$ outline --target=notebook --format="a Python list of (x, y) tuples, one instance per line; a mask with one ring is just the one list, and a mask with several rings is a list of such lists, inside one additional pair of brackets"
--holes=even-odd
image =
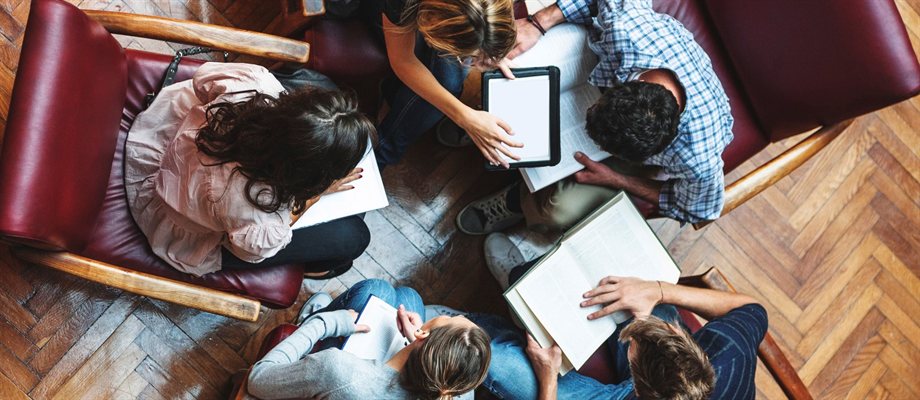
[(628, 198), (622, 192), (616, 196), (567, 232), (548, 253), (511, 287), (504, 294), (512, 310), (543, 348), (557, 343), (562, 351), (564, 362), (563, 373), (581, 367), (588, 359), (615, 331), (617, 324), (629, 318), (628, 313), (620, 312), (595, 320), (587, 320), (587, 315), (600, 309), (599, 305), (587, 308), (580, 308), (583, 293), (596, 287), (601, 279), (607, 276), (633, 277), (676, 283), (680, 274), (678, 267), (665, 248)]
[[(483, 74), (482, 83), (482, 106), (484, 110), (500, 118), (512, 128), (512, 139), (523, 144), (523, 148), (508, 148), (511, 152), (521, 159), (515, 160), (502, 154), (500, 156), (509, 163), (510, 168), (546, 166), (556, 165), (560, 161), (559, 130), (559, 69), (554, 66), (513, 69), (515, 80), (506, 79), (500, 71), (494, 71)], [(486, 168), (492, 170), (505, 170), (488, 164)]]
[(302, 216), (292, 225), (292, 230), (311, 226), (341, 218), (383, 208), (388, 206), (388, 200), (372, 146), (369, 144), (367, 153), (356, 167), (363, 168), (362, 178), (353, 182), (354, 189), (322, 196), (319, 201), (306, 210)]
[(588, 83), (588, 78), (599, 60), (589, 47), (589, 27), (567, 23), (559, 25), (548, 31), (533, 48), (513, 60), (521, 67), (553, 65), (559, 69), (560, 83), (559, 108), (560, 128), (560, 159), (558, 164), (551, 166), (524, 168), (519, 169), (530, 192), (534, 192), (573, 174), (584, 167), (573, 158), (575, 151), (581, 151), (595, 161), (607, 158), (610, 154), (602, 150), (587, 135), (585, 128), (585, 116), (588, 108), (595, 103), (601, 95), (599, 89)]
[(397, 309), (375, 296), (371, 295), (364, 308), (359, 315), (356, 324), (363, 324), (372, 328), (368, 333), (356, 333), (348, 337), (341, 349), (362, 359), (385, 362), (394, 356), (399, 351), (407, 346), (408, 342), (399, 330), (397, 323)]

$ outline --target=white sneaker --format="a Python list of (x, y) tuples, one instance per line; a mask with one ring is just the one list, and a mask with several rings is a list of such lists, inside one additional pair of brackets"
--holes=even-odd
[(424, 318), (425, 322), (429, 321), (434, 318), (441, 316), (455, 317), (456, 316), (467, 315), (467, 313), (442, 305), (426, 305), (424, 309), (425, 309), (425, 313)]
[(492, 233), (486, 237), (484, 244), (484, 251), (486, 264), (494, 278), (496, 279), (504, 291), (509, 287), (509, 276), (512, 269), (525, 263), (525, 259), (520, 251), (507, 235), (500, 233)]
[(301, 308), (297, 318), (295, 320), (294, 325), (300, 325), (312, 314), (328, 306), (333, 300), (329, 294), (324, 292), (316, 292), (307, 300)]

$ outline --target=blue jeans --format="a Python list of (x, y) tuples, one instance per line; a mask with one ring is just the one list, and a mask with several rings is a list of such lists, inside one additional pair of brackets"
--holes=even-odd
[[(387, 79), (384, 83), (383, 90), (390, 108), (388, 114), (378, 127), (380, 139), (376, 154), (378, 162), (381, 166), (395, 164), (402, 158), (407, 148), (445, 116), (442, 112), (419, 96), (394, 76)], [(459, 96), (462, 91), (463, 83), (469, 71), (454, 59), (446, 58), (429, 47), (420, 34), (416, 36), (415, 55), (427, 68), (442, 86), (455, 96)]]
[[(491, 338), (491, 362), (487, 376), (483, 384), (491, 393), (500, 399), (537, 399), (539, 385), (525, 351), (526, 339), (521, 331), (505, 319), (493, 316), (470, 315), (470, 319), (488, 332)], [(557, 395), (559, 399), (623, 399), (633, 392), (633, 385), (630, 377), (627, 356), (628, 344), (618, 342), (619, 332), (632, 321), (628, 320), (621, 324), (605, 345), (610, 346), (610, 350), (615, 360), (615, 368), (619, 383), (615, 384), (604, 384), (591, 378), (572, 371), (559, 378)], [(670, 305), (659, 305), (654, 309), (652, 314), (666, 321), (680, 320), (676, 308)]]

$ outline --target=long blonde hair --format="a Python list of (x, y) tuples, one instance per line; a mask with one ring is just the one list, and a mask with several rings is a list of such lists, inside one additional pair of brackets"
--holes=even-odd
[(401, 383), (405, 389), (423, 399), (446, 400), (473, 390), (483, 382), (487, 373), (491, 357), (490, 338), (484, 330), (477, 326), (470, 327), (442, 326), (432, 330), (421, 346), (411, 351), (401, 374)]
[(400, 31), (406, 32), (417, 30), (432, 48), (444, 55), (461, 58), (471, 57), (486, 65), (494, 64), (506, 55), (514, 47), (516, 35), (512, 0), (409, 0), (398, 24)]

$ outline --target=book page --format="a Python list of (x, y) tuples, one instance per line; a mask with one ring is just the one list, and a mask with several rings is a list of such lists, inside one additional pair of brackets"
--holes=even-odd
[[(588, 222), (575, 227), (565, 236), (561, 244), (581, 268), (594, 287), (606, 276), (635, 277), (647, 280), (659, 280), (674, 283), (678, 280), (680, 272), (677, 266), (657, 237), (627, 197), (622, 192), (589, 218)], [(625, 313), (619, 312), (612, 315), (616, 323), (621, 323), (630, 317)]]
[(522, 298), (574, 367), (578, 369), (617, 328), (614, 319), (606, 318), (592, 321), (587, 319), (587, 315), (600, 309), (600, 306), (582, 308), (579, 303), (583, 300), (581, 294), (593, 288), (595, 284), (583, 274), (567, 250), (563, 247), (547, 258), (543, 260), (515, 286)]
[(513, 139), (524, 144), (524, 148), (512, 148), (511, 151), (521, 159), (516, 161), (502, 154), (501, 157), (510, 162), (545, 161), (551, 159), (550, 142), (550, 78), (547, 74), (538, 76), (523, 77), (512, 80), (502, 78), (488, 79), (488, 112), (500, 118), (510, 126), (514, 134)]
[(610, 157), (609, 153), (602, 150), (587, 134), (585, 127), (585, 115), (589, 107), (595, 103), (600, 96), (600, 90), (586, 83), (560, 94), (560, 162), (554, 166), (530, 168), (520, 168), (521, 173), (530, 191), (534, 192), (549, 185), (565, 178), (584, 168), (581, 164), (574, 159), (574, 153), (579, 150), (593, 160), (597, 161)]
[(371, 331), (367, 333), (356, 333), (350, 336), (343, 345), (342, 350), (364, 359), (385, 362), (408, 344), (398, 328), (397, 321), (397, 309), (375, 296), (371, 296), (355, 324), (364, 324), (371, 327)]
[(292, 229), (298, 229), (382, 208), (388, 206), (388, 201), (380, 172), (377, 165), (374, 152), (369, 144), (368, 152), (356, 167), (363, 168), (362, 178), (351, 183), (355, 189), (322, 196), (320, 200), (305, 211), (303, 215), (293, 224)]
[(586, 83), (590, 74), (598, 62), (598, 58), (589, 47), (589, 28), (581, 25), (565, 23), (553, 27), (537, 43), (534, 47), (512, 60), (519, 67), (524, 68), (528, 67), (557, 66), (560, 71), (560, 93)]

